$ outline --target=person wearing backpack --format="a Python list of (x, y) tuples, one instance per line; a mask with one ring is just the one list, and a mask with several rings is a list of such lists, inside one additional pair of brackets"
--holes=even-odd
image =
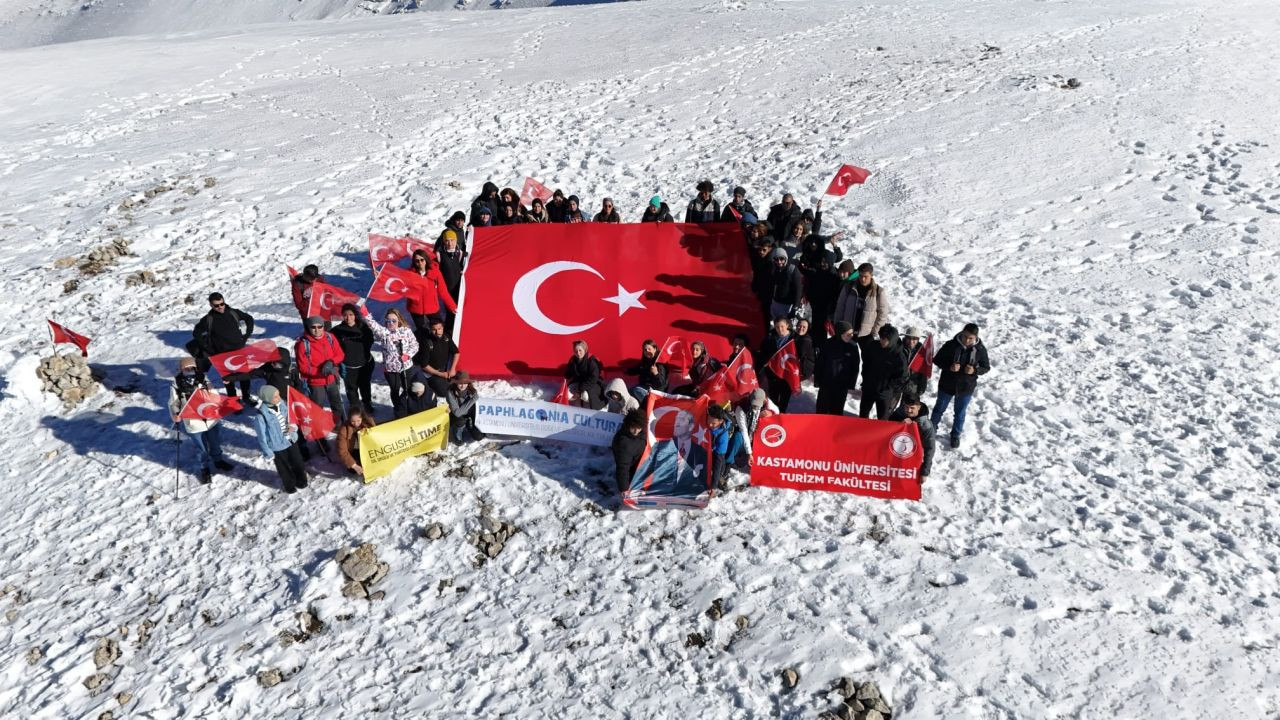
[[(254, 328), (254, 318), (247, 313), (230, 307), (221, 293), (215, 292), (208, 296), (210, 311), (197, 322), (192, 331), (192, 339), (186, 346), (196, 360), (198, 370), (204, 374), (212, 367), (209, 356), (244, 348)], [(247, 373), (236, 373), (223, 378), (228, 397), (237, 398), (236, 385), (238, 384), (246, 405), (251, 404), (250, 378)]]
[(346, 411), (341, 397), (339, 368), (345, 357), (340, 343), (333, 335), (325, 330), (323, 317), (311, 315), (306, 322), (306, 333), (295, 342), (295, 353), (299, 375), (306, 387), (308, 396), (319, 405), (328, 406), (333, 415), (335, 426), (344, 423), (346, 419)]

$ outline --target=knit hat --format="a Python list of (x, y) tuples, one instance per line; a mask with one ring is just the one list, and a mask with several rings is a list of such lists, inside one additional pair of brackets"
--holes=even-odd
[(197, 365), (195, 359), (189, 356), (187, 356), (180, 359), (178, 365), (180, 371), (187, 368), (195, 368)]
[(770, 260), (784, 259), (788, 259), (788, 255), (786, 251), (782, 248), (775, 248), (770, 255)]
[(268, 384), (262, 387), (258, 392), (258, 396), (262, 402), (270, 404), (275, 402), (275, 401), (280, 395), (279, 391), (275, 386)]
[(853, 327), (852, 324), (846, 321), (837, 321), (834, 326), (836, 336), (841, 337), (844, 333), (853, 331)]
[(311, 264), (305, 266), (301, 275), (309, 281), (313, 281), (320, 277), (318, 266)]
[(450, 224), (459, 221), (466, 221), (466, 214), (461, 211), (455, 211), (450, 217), (448, 221)]
[(488, 205), (482, 205), (477, 209), (477, 216), (492, 216), (492, 211)]
[(923, 330), (916, 326), (908, 326), (903, 335), (904, 337), (921, 338), (924, 336)]
[(324, 318), (318, 315), (313, 315), (306, 318), (305, 327), (310, 328), (316, 326), (324, 326)]
[(442, 236), (445, 239), (452, 239), (456, 241), (458, 239), (457, 234), (454, 230), (445, 230)]
[(649, 205), (655, 208), (659, 208), (661, 205), (661, 199), (659, 195), (655, 195), (650, 198)]
[(426, 387), (423, 383), (419, 382), (413, 382), (410, 387), (411, 391), (416, 394), (421, 394), (425, 392)]

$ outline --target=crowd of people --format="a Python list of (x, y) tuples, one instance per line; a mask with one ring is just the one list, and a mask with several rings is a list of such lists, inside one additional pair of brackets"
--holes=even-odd
[[(858, 416), (916, 424), (924, 449), (920, 478), (929, 476), (935, 447), (935, 431), (950, 408), (949, 446), (958, 448), (979, 377), (991, 367), (976, 324), (971, 322), (934, 352), (933, 364), (941, 371), (933, 410), (924, 402), (930, 379), (911, 364), (924, 349), (925, 333), (913, 325), (901, 331), (891, 323), (890, 293), (879, 282), (873, 264), (845, 258), (837, 244), (844, 233), (823, 234), (822, 202), (803, 210), (789, 192), (761, 218), (739, 185), (722, 206), (710, 181), (702, 180), (685, 208), (684, 223), (738, 223), (751, 261), (751, 290), (760, 311), (762, 339), (753, 355), (761, 388), (736, 402), (713, 407), (709, 417), (717, 483), (724, 484), (729, 467), (743, 467), (756, 423), (766, 412), (789, 412), (792, 386), (767, 367), (768, 359), (792, 342), (803, 378), (817, 388), (816, 413), (842, 415), (854, 390), (859, 390)], [(547, 203), (535, 198), (526, 208), (515, 191), (488, 182), (466, 212), (453, 212), (439, 233), (432, 253), (415, 250), (410, 266), (420, 279), (402, 309), (389, 307), (378, 322), (360, 302), (343, 306), (340, 322), (306, 315), (313, 284), (324, 279), (317, 265), (309, 265), (291, 281), (292, 296), (304, 328), (291, 349), (279, 348), (279, 357), (252, 371), (222, 377), (228, 397), (242, 397), (265, 457), (273, 459), (286, 494), (307, 486), (310, 449), (289, 417), (286, 397), (291, 386), (334, 414), (338, 460), (354, 475), (363, 475), (358, 448), (360, 430), (375, 425), (372, 392), (377, 346), (391, 404), (390, 415), (396, 419), (447, 403), (452, 443), (484, 439), (475, 422), (477, 391), (461, 364), (461, 351), (451, 337), (471, 228), (519, 223), (622, 222), (610, 197), (589, 218), (578, 196), (555, 190)], [(711, 357), (701, 339), (692, 340), (687, 371), (659, 361), (660, 349), (654, 339), (644, 341), (639, 362), (621, 377), (606, 380), (603, 363), (582, 340), (574, 341), (564, 372), (570, 403), (626, 415), (613, 443), (618, 490), (626, 491), (644, 448), (645, 396), (654, 391), (697, 396), (703, 383), (752, 345), (748, 332), (731, 337), (732, 353), (723, 360)], [(169, 408), (174, 419), (194, 390), (208, 387), (209, 356), (244, 348), (254, 330), (254, 317), (228, 305), (220, 293), (209, 295), (209, 312), (196, 323), (171, 390)], [(231, 470), (221, 450), (218, 421), (184, 420), (183, 428), (195, 441), (201, 483), (210, 483), (213, 470)], [(655, 194), (644, 209), (640, 222), (675, 222), (668, 205)], [(264, 381), (256, 396), (250, 393), (254, 379)], [(319, 451), (329, 456), (329, 442), (319, 439)]]

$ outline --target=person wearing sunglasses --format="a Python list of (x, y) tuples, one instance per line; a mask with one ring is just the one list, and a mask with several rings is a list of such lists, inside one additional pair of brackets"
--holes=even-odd
[(412, 358), (419, 352), (419, 344), (412, 329), (398, 308), (387, 309), (384, 319), (385, 325), (380, 324), (371, 318), (363, 299), (357, 303), (365, 324), (377, 338), (383, 347), (383, 363), (384, 375), (389, 386), (394, 415), (397, 420), (407, 414), (405, 402), (409, 383), (408, 374), (413, 367)]
[(602, 209), (593, 218), (593, 222), (602, 223), (617, 224), (621, 223), (620, 217), (615, 208), (611, 198), (604, 198), (602, 205)]
[[(231, 307), (227, 304), (222, 294), (215, 292), (208, 296), (210, 310), (193, 328), (191, 341), (186, 347), (197, 361), (200, 372), (207, 372), (211, 366), (209, 356), (244, 348), (254, 328), (254, 318), (249, 314)], [(222, 378), (228, 397), (237, 398), (237, 384), (246, 403), (251, 402), (250, 380), (247, 374), (239, 373)]]

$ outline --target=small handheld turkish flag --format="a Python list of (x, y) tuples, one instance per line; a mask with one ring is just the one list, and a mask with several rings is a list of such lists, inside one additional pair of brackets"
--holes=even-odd
[(298, 426), (301, 437), (307, 440), (316, 440), (324, 438), (334, 429), (335, 425), (332, 413), (317, 404), (305, 395), (289, 385), (288, 390), (288, 404), (290, 421)]
[(360, 298), (355, 294), (318, 280), (312, 283), (306, 316), (320, 316), (327, 320), (335, 320), (341, 318), (343, 304), (356, 304)]
[(921, 348), (916, 354), (909, 366), (909, 371), (915, 373), (920, 373), (926, 378), (931, 378), (932, 374), (934, 355), (934, 351), (933, 334), (929, 334), (925, 340)]
[(715, 403), (734, 402), (750, 394), (760, 386), (753, 365), (753, 359), (750, 351), (744, 348), (732, 361), (720, 369), (700, 385), (698, 389), (699, 393), (706, 395)]
[(224, 379), (230, 375), (249, 372), (269, 362), (279, 359), (280, 355), (275, 342), (269, 339), (263, 339), (245, 346), (244, 348), (210, 356), (210, 362)]
[(801, 367), (795, 348), (794, 340), (790, 340), (781, 347), (767, 363), (767, 368), (776, 376), (787, 382), (793, 393), (799, 391), (801, 382)]
[(558, 404), (569, 405), (571, 402), (571, 396), (568, 385), (567, 380), (562, 380), (562, 384), (559, 390), (554, 397), (552, 402)]
[(691, 364), (692, 354), (690, 345), (687, 339), (681, 336), (670, 336), (665, 340), (655, 362), (666, 364), (679, 371), (678, 375), (683, 378), (688, 376), (688, 371)]
[(191, 395), (179, 414), (179, 419), (202, 420), (216, 420), (225, 418), (242, 409), (242, 403), (236, 398), (232, 398), (222, 394), (203, 389), (197, 389)]
[(397, 238), (372, 233), (368, 235), (369, 243), (370, 265), (375, 269), (386, 263), (394, 263), (404, 258), (409, 257), (417, 250), (424, 250), (430, 257), (435, 258), (435, 253), (432, 245), (424, 241), (408, 236)]
[(291, 280), (296, 277), (298, 273), (292, 266), (286, 265), (286, 268), (289, 274)]
[(522, 205), (528, 207), (535, 198), (541, 199), (545, 203), (553, 194), (551, 190), (538, 181), (530, 177), (526, 177), (522, 190), (520, 200)]
[(370, 290), (367, 295), (368, 299), (387, 302), (395, 302), (411, 294), (421, 281), (421, 276), (414, 272), (399, 267), (391, 263), (386, 263), (380, 269)]
[(826, 195), (844, 196), (853, 184), (863, 184), (871, 173), (867, 170), (856, 166), (845, 164), (838, 171), (825, 192)]
[(67, 343), (75, 345), (80, 349), (82, 356), (87, 357), (87, 345), (91, 342), (90, 338), (84, 336), (69, 330), (57, 323), (47, 320), (50, 327), (51, 335), (53, 344)]

